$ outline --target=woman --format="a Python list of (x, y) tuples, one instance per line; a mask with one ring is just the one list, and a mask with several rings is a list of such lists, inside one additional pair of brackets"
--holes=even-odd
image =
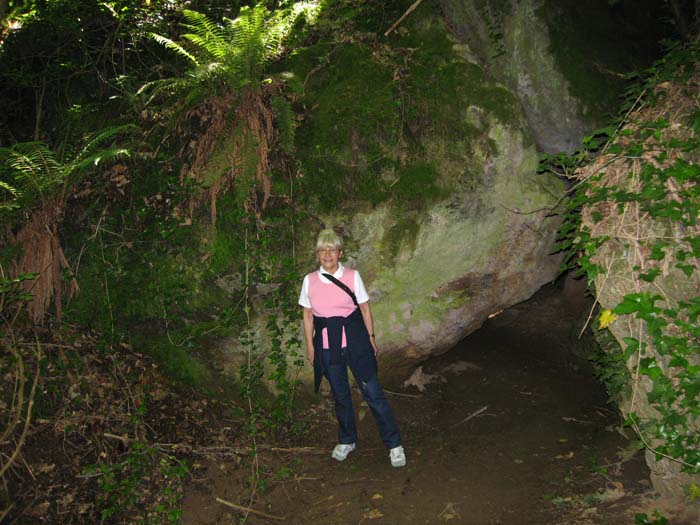
[(316, 393), (324, 376), (328, 379), (335, 402), (335, 411), (339, 426), (338, 443), (331, 454), (334, 459), (342, 461), (356, 448), (357, 436), (354, 412), (347, 370), (349, 366), (375, 419), (381, 436), (388, 449), (392, 466), (399, 467), (406, 465), (406, 460), (399, 431), (391, 409), (377, 377), (376, 346), (373, 322), (368, 295), (358, 271), (343, 266), (340, 262), (343, 246), (342, 239), (331, 229), (323, 229), (319, 235), (315, 246), (321, 268), (305, 276), (298, 303), (304, 308), (303, 317), (304, 334), (309, 361), (314, 365)]

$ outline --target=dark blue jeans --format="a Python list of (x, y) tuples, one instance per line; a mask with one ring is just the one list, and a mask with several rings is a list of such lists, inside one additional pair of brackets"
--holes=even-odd
[[(339, 426), (338, 442), (342, 444), (349, 444), (357, 442), (357, 433), (350, 386), (347, 371), (348, 367), (347, 352), (353, 350), (345, 348), (340, 350), (341, 356), (340, 364), (330, 364), (330, 350), (322, 350), (322, 357), (328, 380), (330, 384), (335, 402), (335, 411)], [(361, 390), (364, 399), (372, 412), (382, 439), (388, 449), (401, 445), (401, 437), (391, 408), (376, 375), (367, 382), (360, 381), (355, 374), (356, 380)]]

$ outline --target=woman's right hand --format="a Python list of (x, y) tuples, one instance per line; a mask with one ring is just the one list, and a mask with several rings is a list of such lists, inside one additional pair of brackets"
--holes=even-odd
[(313, 364), (314, 358), (314, 354), (313, 335), (314, 331), (313, 324), (313, 313), (311, 308), (304, 308), (303, 317), (303, 329), (307, 352), (307, 356), (311, 364)]

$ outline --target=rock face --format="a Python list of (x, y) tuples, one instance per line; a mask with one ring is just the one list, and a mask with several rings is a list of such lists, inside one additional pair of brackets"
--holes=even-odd
[[(441, 5), (456, 35), (473, 49), (478, 59), (492, 75), (511, 89), (521, 102), (532, 135), (539, 149), (549, 153), (565, 151), (570, 152), (579, 148), (583, 137), (591, 131), (601, 119), (596, 113), (606, 110), (610, 95), (620, 90), (614, 85), (619, 81), (610, 70), (606, 75), (592, 64), (596, 61), (608, 64), (607, 51), (599, 52), (601, 46), (579, 41), (582, 32), (592, 36), (591, 42), (611, 40), (611, 34), (592, 34), (590, 19), (575, 12), (576, 8), (542, 0), (441, 0)], [(549, 25), (559, 25), (567, 35), (562, 41), (552, 42), (558, 31), (550, 30)], [(597, 23), (607, 18), (608, 5), (604, 5), (595, 16)], [(588, 100), (583, 100), (576, 88), (590, 91)], [(571, 48), (572, 43), (580, 45), (582, 49)], [(591, 92), (608, 93), (602, 97)]]

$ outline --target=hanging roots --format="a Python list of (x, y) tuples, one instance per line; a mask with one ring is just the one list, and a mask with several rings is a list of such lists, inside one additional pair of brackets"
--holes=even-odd
[[(191, 157), (191, 165), (184, 167), (181, 177), (189, 176), (204, 188), (190, 202), (190, 218), (195, 208), (210, 202), (212, 224), (216, 223), (216, 199), (237, 184), (241, 191), (250, 190), (245, 202), (246, 210), (256, 216), (259, 220), (268, 203), (271, 194), (270, 163), (270, 148), (275, 136), (272, 111), (267, 101), (276, 88), (273, 84), (245, 90), (238, 98), (231, 95), (209, 101), (190, 111), (187, 116), (190, 123), (197, 120), (202, 128), (201, 134), (187, 144), (179, 153)], [(229, 136), (235, 137), (231, 143), (224, 140)]]
[[(36, 274), (36, 278), (22, 283), (26, 291), (33, 296), (27, 306), (34, 323), (41, 324), (53, 298), (57, 320), (61, 321), (63, 293), (64, 295), (62, 270), (69, 266), (60, 244), (58, 236), (58, 226), (63, 211), (57, 202), (47, 202), (41, 209), (33, 214), (31, 220), (22, 226), (16, 235), (9, 234), (9, 244), (18, 244), (22, 251), (21, 256), (10, 267), (10, 274), (14, 277), (29, 274)], [(72, 277), (68, 283), (67, 293), (70, 298), (78, 291), (77, 281)]]

